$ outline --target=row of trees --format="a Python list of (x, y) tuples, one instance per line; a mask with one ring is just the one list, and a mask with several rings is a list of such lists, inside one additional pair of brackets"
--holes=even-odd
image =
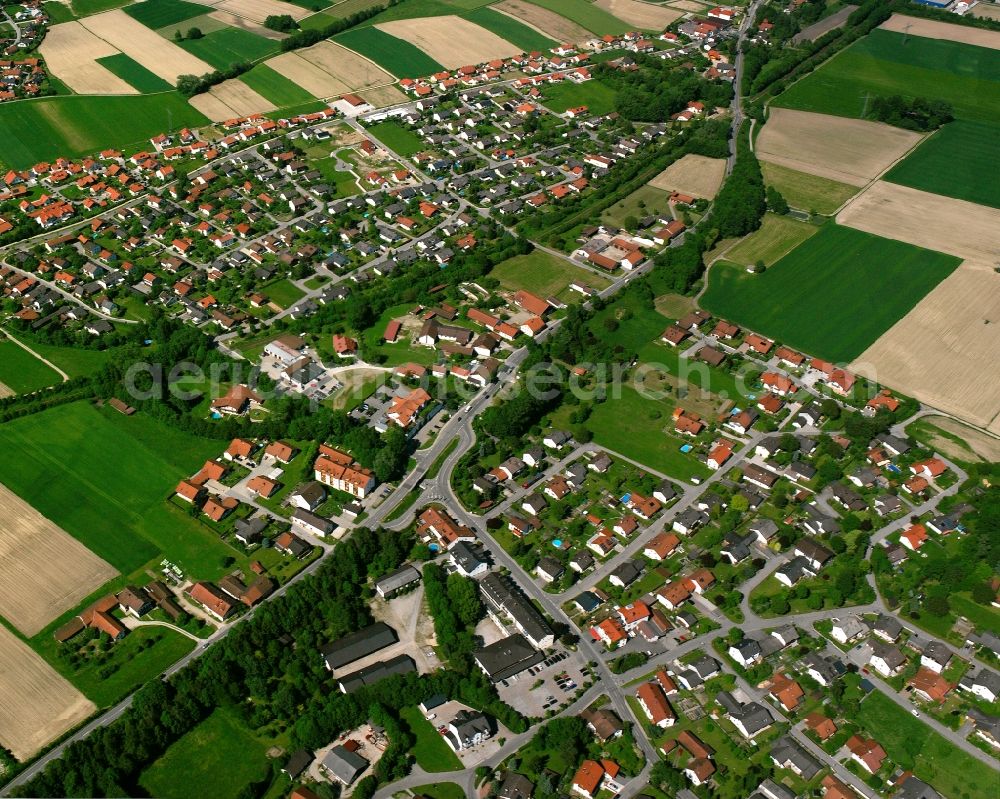
[(446, 662), (466, 672), (471, 668), (468, 658), (475, 647), (474, 628), (485, 612), (475, 581), (456, 573), (448, 574), (442, 566), (429, 562), (423, 570), (425, 597), (434, 622), (435, 636), (439, 650)]
[(870, 106), (870, 116), (876, 120), (898, 127), (923, 132), (935, 130), (954, 119), (952, 106), (944, 100), (931, 100), (923, 97), (905, 98), (899, 95), (873, 97)]

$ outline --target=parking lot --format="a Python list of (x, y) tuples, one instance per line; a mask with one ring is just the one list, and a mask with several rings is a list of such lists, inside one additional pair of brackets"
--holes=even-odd
[(544, 716), (548, 710), (557, 711), (561, 705), (569, 704), (588, 678), (589, 671), (583, 656), (576, 652), (563, 651), (552, 654), (541, 664), (497, 685), (498, 692), (503, 700), (526, 716)]

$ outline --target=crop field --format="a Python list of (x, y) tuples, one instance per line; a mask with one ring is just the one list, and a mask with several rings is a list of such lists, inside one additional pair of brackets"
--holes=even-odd
[(315, 97), (295, 83), (264, 64), (260, 64), (241, 76), (240, 80), (252, 89), (278, 107), (284, 107), (308, 102), (315, 99)]
[(915, 17), (895, 13), (879, 27), (883, 30), (894, 31), (912, 36), (959, 42), (972, 45), (994, 49), (1000, 49), (1000, 31), (981, 28)]
[(124, 53), (97, 59), (98, 63), (126, 82), (141, 93), (153, 93), (173, 90), (171, 85)]
[(756, 264), (759, 260), (768, 267), (786, 255), (818, 231), (816, 226), (790, 217), (767, 213), (762, 220), (761, 227), (725, 253), (725, 259), (745, 267)]
[(983, 179), (983, 164), (1000, 164), (1000, 124), (956, 120), (935, 132), (905, 159), (886, 174), (885, 180), (936, 194), (994, 207), (1000, 209), (1000, 182)]
[(189, 2), (185, 0), (156, 0), (152, 2), (135, 3), (125, 8), (125, 13), (144, 25), (154, 30), (177, 24), (201, 15), (207, 11), (205, 5)]
[(186, 40), (180, 43), (181, 47), (196, 57), (219, 69), (225, 69), (236, 63), (257, 61), (279, 51), (279, 43), (250, 32), (234, 28), (225, 28), (205, 34), (202, 39)]
[(534, 4), (574, 21), (592, 33), (601, 34), (622, 34), (631, 30), (633, 26), (616, 17), (589, 0), (530, 0)]
[(876, 29), (841, 52), (814, 72), (793, 85), (776, 100), (777, 106), (849, 117), (862, 117), (867, 96), (897, 94), (910, 98), (920, 96), (945, 100), (952, 105), (957, 118), (1000, 123), (1000, 51), (956, 42), (915, 37), (884, 30)]
[[(163, 553), (185, 570), (209, 579), (224, 572), (222, 558), (236, 553), (217, 539), (212, 532), (166, 502), (178, 480), (196, 471), (206, 459), (221, 452), (220, 442), (202, 440), (138, 416), (113, 418), (82, 402), (62, 406), (0, 426), (0, 449), (19, 453), (18, 457), (0, 459), (0, 482), (121, 572), (129, 574)], [(49, 478), (59, 472), (58, 482)]]
[(385, 0), (343, 0), (323, 9), (322, 13), (332, 18), (337, 19), (344, 18), (368, 9), (385, 4)]
[(32, 636), (64, 612), (74, 607), (105, 583), (117, 575), (116, 570), (5, 487), (0, 484), (0, 614), (25, 635)]
[(524, 51), (529, 52), (537, 50), (546, 51), (558, 45), (559, 43), (514, 18), (498, 12), (489, 7), (485, 7), (468, 12), (463, 15), (468, 20), (490, 31)]
[(101, 64), (97, 63), (97, 59), (117, 55), (120, 51), (75, 20), (51, 26), (39, 50), (50, 73), (61, 80), (74, 91), (81, 94), (135, 94), (136, 90)]
[(18, 760), (25, 761), (46, 745), (88, 717), (95, 709), (94, 705), (38, 655), (4, 626), (0, 624), (0, 693), (3, 697), (0, 707), (0, 744), (11, 751)]
[(693, 154), (686, 154), (668, 167), (650, 181), (649, 185), (665, 191), (677, 191), (699, 198), (710, 199), (714, 198), (722, 184), (725, 174), (726, 159), (714, 158)]
[(6, 340), (0, 340), (0, 381), (16, 394), (28, 393), (60, 383), (60, 376), (40, 360), (13, 342)]
[(318, 12), (300, 21), (299, 26), (304, 30), (322, 30), (335, 21), (336, 17), (324, 12)]
[[(526, 290), (544, 298), (562, 293), (567, 290), (571, 283), (578, 282), (599, 290), (609, 285), (609, 281), (604, 277), (575, 266), (571, 263), (540, 250), (536, 250), (528, 254), (506, 260), (494, 267), (490, 274), (499, 280), (502, 287), (511, 290)], [(579, 298), (583, 295), (573, 294)]]
[(389, 120), (375, 124), (367, 129), (372, 136), (403, 157), (408, 157), (427, 149), (426, 144), (422, 139), (409, 129), (392, 120)]
[(607, 114), (615, 110), (616, 90), (596, 80), (590, 80), (581, 84), (565, 81), (547, 86), (543, 90), (543, 104), (555, 113), (562, 113), (571, 108), (586, 105), (592, 114), (599, 115)]
[(225, 709), (218, 709), (199, 725), (172, 744), (160, 758), (144, 771), (138, 781), (151, 795), (165, 799), (186, 799), (191, 795), (190, 786), (197, 785), (199, 795), (221, 797), (237, 797), (243, 788), (263, 777), (267, 761), (266, 746), (252, 735), (241, 722)]
[(511, 57), (520, 54), (521, 49), (492, 32), (456, 15), (445, 15), (376, 23), (376, 28), (416, 46), (434, 60), (450, 69), (469, 64), (477, 64), (494, 59)]
[(215, 3), (215, 8), (222, 11), (226, 11), (262, 24), (269, 15), (288, 15), (297, 20), (307, 17), (313, 13), (311, 7), (307, 9), (300, 6), (278, 0), (223, 0), (223, 2)]
[(812, 354), (835, 361), (849, 361), (858, 356), (959, 266), (957, 258), (830, 223), (762, 274), (750, 275), (743, 269), (719, 264), (711, 270), (701, 305), (711, 312)]
[(760, 162), (766, 185), (775, 186), (792, 208), (822, 214), (832, 214), (858, 192), (857, 187), (768, 162)]
[(86, 97), (74, 96), (51, 97), (0, 105), (0, 157), (9, 167), (22, 169), (40, 161), (90, 154), (106, 147), (126, 149), (142, 146), (150, 137), (167, 130), (171, 123), (174, 128), (201, 126), (208, 120), (174, 91), (152, 95)]
[(591, 34), (586, 28), (554, 12), (526, 0), (503, 0), (491, 7), (495, 11), (514, 18), (540, 33), (561, 43), (579, 43), (589, 38)]
[(682, 16), (682, 12), (670, 8), (639, 0), (596, 0), (595, 4), (615, 17), (641, 29), (660, 32), (670, 24)]
[(333, 37), (333, 41), (353, 50), (370, 59), (389, 72), (398, 77), (421, 77), (441, 71), (444, 67), (420, 49), (406, 41), (397, 38), (375, 27), (364, 27), (350, 30)]

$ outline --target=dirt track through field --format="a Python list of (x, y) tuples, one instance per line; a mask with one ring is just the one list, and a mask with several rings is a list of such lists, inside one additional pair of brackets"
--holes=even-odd
[[(906, 33), (913, 36), (951, 41), (993, 49), (1000, 49), (1000, 32), (928, 19), (922, 19), (895, 13), (879, 27), (885, 30)], [(973, 12), (975, 14), (980, 6), (989, 5), (988, 3), (980, 3)]]
[[(1000, 275), (996, 274), (990, 261), (965, 261), (904, 317), (885, 333), (856, 360), (855, 367), (885, 384), (932, 406), (986, 428), (1000, 412), (1000, 371), (995, 366), (1000, 347)], [(874, 365), (874, 373), (864, 369), (864, 364)]]
[(692, 154), (687, 154), (672, 164), (649, 182), (650, 186), (667, 191), (677, 191), (701, 198), (712, 199), (718, 191), (724, 177), (726, 163), (725, 159), (713, 158)]
[(135, 20), (119, 8), (86, 18), (81, 22), (87, 29), (171, 84), (176, 84), (178, 77), (184, 74), (200, 75), (214, 71), (213, 67)]
[(351, 50), (329, 41), (323, 41), (311, 47), (297, 51), (298, 55), (354, 90), (358, 90), (394, 82), (395, 78), (372, 62)]
[(561, 43), (579, 44), (593, 38), (594, 34), (576, 23), (558, 14), (524, 0), (503, 0), (490, 8), (518, 20), (544, 35)]
[(433, 59), (448, 69), (477, 64), (494, 59), (511, 57), (520, 54), (522, 50), (499, 36), (484, 28), (455, 15), (418, 18), (379, 23), (375, 27), (386, 33), (416, 46)]
[(297, 21), (313, 14), (312, 10), (278, 0), (225, 0), (214, 4), (216, 9), (232, 13), (238, 16), (244, 17), (262, 25), (267, 17), (272, 15), (281, 16), (287, 14)]
[(56, 24), (50, 28), (39, 50), (49, 71), (77, 93), (84, 94), (139, 94), (136, 89), (102, 65), (96, 63), (96, 59), (119, 54), (119, 50), (94, 34), (77, 21)]
[(638, 0), (596, 0), (596, 5), (626, 23), (648, 30), (661, 31), (674, 21), (683, 16), (682, 12)]
[(42, 748), (85, 719), (95, 710), (95, 706), (37, 654), (5, 627), (0, 625), (0, 727), (0, 744), (10, 750), (19, 761), (27, 760)]
[(41, 514), (4, 486), (0, 485), (0, 614), (25, 635), (34, 635), (64, 612), (73, 607), (119, 573), (112, 566)]
[(760, 160), (856, 186), (862, 186), (874, 179), (922, 140), (921, 134), (879, 123), (772, 107), (767, 121), (756, 140), (755, 151)]

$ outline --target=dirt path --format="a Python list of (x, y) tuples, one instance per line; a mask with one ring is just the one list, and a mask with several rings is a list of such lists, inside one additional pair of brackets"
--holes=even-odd
[[(8, 332), (4, 331), (4, 335), (11, 341), (32, 355), (59, 374), (64, 382), (70, 380), (70, 376), (64, 371), (47, 359), (42, 356), (14, 337)], [(5, 385), (3, 388), (7, 388)]]

